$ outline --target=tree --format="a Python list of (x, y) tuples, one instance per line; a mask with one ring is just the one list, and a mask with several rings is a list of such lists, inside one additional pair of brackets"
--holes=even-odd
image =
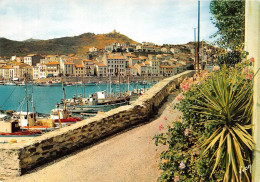
[(218, 30), (214, 35), (213, 33), (212, 37), (217, 37), (217, 41), (216, 41), (219, 46), (226, 49), (236, 50), (240, 50), (243, 46), (245, 31), (245, 1), (243, 0), (232, 1), (230, 0), (212, 0), (210, 4), (210, 11), (213, 16), (211, 19), (213, 24), (218, 28)]

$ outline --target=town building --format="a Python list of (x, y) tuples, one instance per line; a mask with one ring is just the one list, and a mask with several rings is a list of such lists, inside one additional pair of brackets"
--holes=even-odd
[(85, 59), (82, 61), (83, 66), (84, 64), (85, 72), (86, 76), (94, 76), (94, 67), (95, 69), (94, 61), (93, 60)]
[(37, 54), (29, 54), (31, 55), (26, 55), (28, 56), (24, 57), (24, 63), (25, 63), (31, 66), (36, 66), (37, 63), (40, 63), (40, 59), (44, 58), (43, 57)]
[(105, 64), (101, 63), (97, 63), (95, 66), (95, 71), (97, 76), (102, 77), (107, 77), (108, 76), (108, 72), (107, 67)]
[(177, 74), (177, 67), (175, 66), (160, 66), (160, 74), (164, 76), (172, 76)]
[(59, 76), (60, 70), (60, 66), (59, 62), (50, 62), (45, 64), (46, 66), (46, 74), (47, 76), (45, 77), (54, 77)]
[(133, 66), (130, 66), (126, 68), (126, 75), (131, 76), (137, 76), (137, 68)]
[(75, 76), (80, 77), (87, 75), (86, 74), (84, 65), (80, 64), (75, 64)]
[(109, 74), (112, 76), (116, 76), (117, 74), (124, 75), (125, 75), (126, 61), (125, 57), (123, 55), (119, 54), (110, 54), (106, 55), (105, 53), (105, 56), (103, 58), (103, 63), (108, 66), (107, 67), (109, 70)]

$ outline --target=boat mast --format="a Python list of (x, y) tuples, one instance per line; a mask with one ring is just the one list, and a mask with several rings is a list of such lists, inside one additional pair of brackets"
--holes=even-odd
[[(32, 89), (31, 102), (32, 109), (34, 114), (36, 113), (36, 110), (34, 105), (33, 94), (33, 86), (32, 84)], [(35, 120), (35, 115), (34, 118)]]
[(128, 93), (130, 89), (130, 86), (129, 75), (128, 76)]
[(119, 90), (119, 95), (121, 98), (121, 89), (120, 76), (120, 72), (118, 68), (117, 70), (117, 72), (118, 76), (117, 74), (118, 78)]
[(64, 107), (63, 110), (66, 111), (66, 97), (64, 84), (63, 80), (63, 76), (62, 79), (62, 84), (63, 98), (63, 103)]
[(28, 101), (29, 103), (28, 96), (28, 87), (27, 80), (28, 82), (27, 78), (27, 74), (29, 73), (26, 73), (25, 79), (25, 83), (26, 87), (25, 87), (26, 101), (26, 105), (27, 119), (27, 125), (29, 131), (29, 105)]
[(82, 80), (83, 92), (82, 97), (85, 98), (85, 84), (83, 76), (83, 73), (82, 75)]
[(109, 68), (109, 80), (110, 94), (110, 99), (111, 101), (112, 93), (111, 82), (111, 78), (110, 67)]

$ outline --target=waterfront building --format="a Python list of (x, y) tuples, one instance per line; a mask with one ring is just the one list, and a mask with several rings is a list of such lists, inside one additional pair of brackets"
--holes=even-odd
[(33, 67), (33, 80), (39, 79), (40, 77), (40, 69), (38, 65), (39, 63), (37, 65)]
[(4, 78), (5, 80), (12, 81), (14, 77), (14, 67), (10, 65), (6, 65), (0, 68), (0, 77)]
[(139, 76), (146, 76), (148, 74), (148, 70), (146, 65), (143, 63), (138, 63), (140, 64), (135, 64), (136, 69), (137, 67), (137, 72)]
[(147, 69), (147, 73), (148, 75), (152, 75), (152, 67), (151, 63), (152, 65), (151, 61), (148, 61), (148, 60), (143, 63), (146, 65)]
[(160, 72), (160, 62), (156, 60), (151, 60), (150, 63), (151, 61), (152, 72), (151, 70), (152, 74), (152, 75), (157, 76), (159, 76)]
[(75, 64), (75, 75), (79, 77), (85, 76), (86, 74), (84, 65), (80, 64)]
[(31, 54), (24, 57), (24, 63), (25, 63), (31, 66), (36, 66), (37, 63), (40, 63), (40, 59), (44, 58), (43, 57), (39, 55), (35, 54)]
[(14, 79), (18, 80), (18, 79), (20, 80), (24, 78), (24, 67), (30, 66), (28, 64), (16, 62), (17, 63), (13, 64), (14, 70)]
[(85, 70), (85, 74), (88, 76), (94, 76), (94, 71), (95, 67), (94, 62), (93, 60), (85, 59), (82, 61), (82, 63), (84, 66)]
[(98, 63), (95, 65), (96, 75), (100, 77), (104, 77), (108, 76), (107, 67), (105, 64), (101, 63)]
[(130, 66), (126, 68), (126, 75), (133, 76), (137, 76), (137, 68), (134, 66)]
[(46, 78), (47, 74), (46, 76), (46, 65), (44, 64), (39, 63), (36, 65), (39, 69), (39, 73), (37, 74), (39, 74), (39, 78)]
[(59, 62), (50, 62), (45, 64), (46, 66), (46, 73), (47, 77), (59, 76), (60, 70), (60, 66)]
[(160, 66), (160, 74), (164, 76), (172, 76), (177, 74), (177, 67), (175, 66)]
[(22, 71), (23, 77), (27, 77), (28, 80), (32, 80), (33, 78), (33, 66), (26, 65), (28, 66), (24, 66), (22, 69)]
[(119, 73), (121, 75), (125, 75), (126, 61), (125, 57), (121, 54), (110, 54), (106, 55), (106, 53), (103, 58), (103, 62), (105, 66), (106, 64), (108, 69), (109, 67), (109, 72), (111, 76), (115, 76)]

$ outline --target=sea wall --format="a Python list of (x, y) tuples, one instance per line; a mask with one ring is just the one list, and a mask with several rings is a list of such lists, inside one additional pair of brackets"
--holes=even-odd
[(22, 175), (24, 171), (37, 167), (42, 164), (53, 160), (61, 156), (65, 155), (78, 148), (88, 145), (105, 138), (136, 124), (139, 123), (148, 121), (151, 115), (155, 114), (161, 104), (169, 94), (180, 82), (183, 78), (194, 75), (194, 71), (187, 71), (163, 80), (158, 83), (143, 95), (136, 100), (133, 104), (117, 108), (110, 111), (82, 121), (71, 126), (59, 129), (34, 138), (24, 143), (20, 143), (0, 144), (0, 177), (9, 177)]

